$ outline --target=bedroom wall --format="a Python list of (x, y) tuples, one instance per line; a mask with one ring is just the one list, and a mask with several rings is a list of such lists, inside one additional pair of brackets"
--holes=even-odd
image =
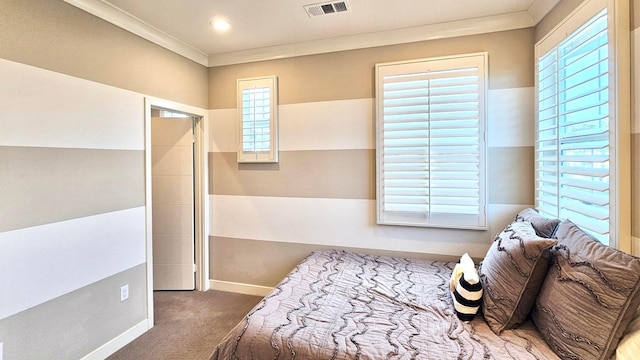
[[(104, 358), (106, 349), (118, 346), (118, 341), (148, 328), (145, 239), (144, 94), (207, 108), (207, 69), (139, 38), (61, 1), (23, 0), (2, 0), (0, 4), (0, 172), (0, 316), (0, 341), (4, 359), (79, 359), (96, 350), (93, 358)], [(129, 300), (120, 303), (120, 287), (129, 283)]]
[(535, 32), (535, 41), (537, 42), (540, 40), (571, 13), (580, 4), (585, 0), (562, 0), (536, 25)]
[(61, 1), (27, 0), (3, 0), (0, 4), (0, 39), (2, 43), (0, 50), (0, 57), (22, 63), (85, 79), (206, 109), (208, 100), (207, 68), (132, 34), (109, 23)]
[[(224, 288), (241, 284), (257, 285), (256, 289), (273, 286), (301, 259), (314, 249), (326, 247), (355, 249), (368, 252), (387, 253), (416, 257), (455, 258), (466, 252), (476, 257), (483, 257), (493, 238), (513, 217), (517, 211), (533, 204), (533, 28), (472, 36), (219, 67), (209, 68), (210, 143), (209, 166), (213, 170), (210, 175), (211, 231), (210, 244), (212, 285)], [(489, 230), (482, 231), (386, 226), (376, 225), (375, 207), (375, 160), (374, 65), (378, 63), (482, 51), (489, 53), (488, 181), (489, 187)], [(279, 76), (280, 114), (280, 160), (279, 164), (241, 165), (236, 164), (235, 81), (239, 78), (273, 74)]]

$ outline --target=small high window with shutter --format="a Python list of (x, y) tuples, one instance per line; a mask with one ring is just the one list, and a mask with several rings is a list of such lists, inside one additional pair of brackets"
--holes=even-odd
[(381, 64), (376, 65), (377, 145), (377, 217), (380, 224), (396, 225), (486, 229), (486, 107), (487, 53), (464, 55)]
[(239, 142), (237, 157), (237, 162), (256, 163), (262, 162), (271, 163), (278, 162), (278, 106), (277, 77), (273, 76), (237, 80), (237, 103)]

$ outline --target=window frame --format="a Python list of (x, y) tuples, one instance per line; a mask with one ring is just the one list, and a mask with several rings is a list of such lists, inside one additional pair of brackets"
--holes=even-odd
[[(631, 180), (629, 167), (631, 163), (630, 138), (630, 72), (629, 7), (628, 2), (617, 0), (586, 0), (536, 43), (534, 52), (535, 78), (535, 128), (537, 134), (539, 121), (539, 62), (541, 58), (564, 41), (571, 34), (589, 21), (602, 10), (607, 9), (608, 46), (609, 119), (609, 245), (631, 253), (631, 224), (630, 216)], [(539, 172), (538, 145), (536, 140), (536, 159), (534, 159), (536, 177), (535, 182), (535, 207), (539, 208), (538, 181)]]
[[(376, 203), (377, 223), (383, 225), (390, 225), (477, 230), (488, 230), (487, 209), (488, 205), (487, 158), (488, 147), (487, 142), (488, 94), (488, 52), (483, 52), (472, 53), (376, 64), (375, 68), (376, 106), (376, 186), (377, 198)], [(384, 110), (383, 83), (384, 69), (397, 66), (418, 65), (429, 71), (429, 67), (436, 63), (438, 68), (450, 61), (450, 69), (458, 69), (458, 64), (467, 61), (478, 66), (478, 147), (478, 172), (479, 176), (478, 191), (478, 215), (458, 215), (451, 213), (403, 213), (384, 210), (384, 136), (383, 132), (384, 118)]]
[[(278, 143), (278, 79), (276, 75), (267, 76), (237, 79), (237, 118), (238, 140), (237, 163), (277, 163), (279, 154)], [(257, 89), (264, 88), (268, 89), (269, 95), (269, 146), (268, 150), (256, 151), (245, 151), (244, 147), (243, 102), (243, 92), (246, 90)], [(258, 141), (254, 136), (253, 142), (254, 144)]]

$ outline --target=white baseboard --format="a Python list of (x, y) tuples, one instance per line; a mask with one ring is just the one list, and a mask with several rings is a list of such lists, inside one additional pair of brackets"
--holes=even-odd
[(141, 335), (150, 329), (148, 318), (142, 321), (118, 336), (82, 358), (82, 360), (103, 360), (134, 340)]
[(209, 280), (210, 285), (210, 289), (215, 290), (225, 291), (258, 296), (264, 296), (268, 294), (268, 293), (274, 289), (272, 287), (268, 287), (256, 285), (240, 283), (217, 280)]

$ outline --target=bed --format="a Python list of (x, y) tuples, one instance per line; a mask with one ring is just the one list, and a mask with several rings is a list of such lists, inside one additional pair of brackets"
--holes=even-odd
[[(548, 359), (571, 358), (554, 344), (553, 349), (548, 342), (558, 334), (540, 331), (529, 316), (516, 326), (495, 332), (480, 313), (468, 323), (460, 320), (454, 310), (449, 283), (456, 263), (371, 255), (337, 250), (313, 252), (301, 262), (234, 328), (214, 350), (211, 359), (504, 359)], [(627, 305), (637, 308), (640, 297)], [(631, 322), (631, 315), (625, 314), (624, 322)], [(604, 349), (608, 358), (614, 349)], [(591, 358), (591, 355), (581, 355), (574, 358)], [(615, 348), (617, 340), (609, 344)]]
[(306, 258), (289, 274), (227, 336), (213, 354), (212, 359), (488, 359), (558, 359), (530, 323), (515, 330), (505, 332), (498, 338), (481, 318), (477, 317), (469, 323), (461, 322), (454, 313), (449, 287), (449, 279), (455, 263), (376, 256), (340, 251), (318, 251)]

